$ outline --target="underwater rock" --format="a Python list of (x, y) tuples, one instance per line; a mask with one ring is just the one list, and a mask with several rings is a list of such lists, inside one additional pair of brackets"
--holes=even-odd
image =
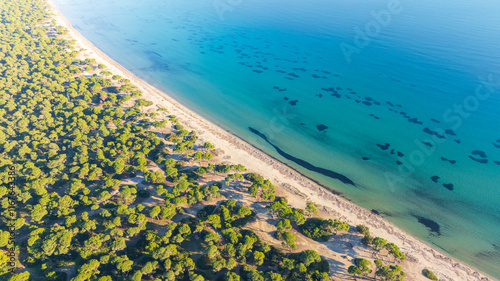
[(321, 124), (316, 126), (317, 128), (320, 132), (325, 130), (328, 129), (328, 126)]

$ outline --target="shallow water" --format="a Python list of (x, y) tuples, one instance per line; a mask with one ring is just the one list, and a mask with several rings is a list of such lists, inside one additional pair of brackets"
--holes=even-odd
[(55, 0), (56, 4), (76, 29), (112, 58), (143, 79), (161, 89), (173, 89), (175, 99), (207, 118), (367, 209), (373, 209), (405, 230), (495, 277), (500, 278), (500, 161), (500, 101), (500, 5), (493, 1), (472, 1), (465, 3), (446, 1), (383, 1), (379, 0), (331, 1), (322, 0), (302, 1), (219, 1), (125, 0), (119, 1)]

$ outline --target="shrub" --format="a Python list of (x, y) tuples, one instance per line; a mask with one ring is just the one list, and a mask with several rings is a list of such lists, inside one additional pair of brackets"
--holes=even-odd
[(254, 173), (250, 173), (245, 175), (245, 179), (251, 181), (251, 182), (262, 183), (264, 182), (264, 177), (258, 174)]
[(437, 280), (439, 280), (435, 275), (433, 272), (428, 269), (424, 269), (422, 272), (424, 276), (431, 280), (439, 281)]
[(203, 219), (208, 217), (208, 215), (212, 214), (212, 213), (216, 207), (215, 205), (207, 205), (197, 213), (197, 215), (198, 217)]
[(368, 235), (370, 235), (370, 231), (368, 227), (364, 225), (360, 225), (356, 226), (357, 233), (358, 232), (365, 236)]
[(142, 198), (146, 198), (150, 197), (150, 193), (147, 189), (143, 189), (141, 190), (137, 193), (138, 198), (139, 197)]
[(306, 236), (312, 239), (319, 241), (327, 241), (332, 236), (333, 232), (333, 228), (329, 221), (324, 219), (316, 218), (312, 218), (307, 220), (304, 224), (300, 226), (302, 233)]

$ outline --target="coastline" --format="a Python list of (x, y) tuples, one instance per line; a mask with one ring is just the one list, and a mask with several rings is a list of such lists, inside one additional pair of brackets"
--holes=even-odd
[(236, 164), (243, 164), (248, 170), (261, 174), (273, 182), (279, 195), (287, 196), (292, 205), (303, 208), (308, 200), (320, 205), (324, 214), (344, 221), (351, 225), (365, 224), (369, 226), (373, 235), (380, 236), (400, 246), (402, 251), (407, 255), (405, 266), (409, 280), (429, 280), (421, 275), (422, 269), (427, 268), (435, 272), (441, 280), (496, 280), (491, 277), (464, 263), (456, 260), (433, 248), (426, 243), (408, 234), (400, 228), (393, 225), (381, 217), (335, 194), (330, 190), (303, 175), (232, 134), (205, 119), (172, 99), (168, 92), (163, 92), (148, 84), (114, 61), (101, 51), (74, 29), (56, 7), (52, 0), (47, 1), (54, 14), (58, 24), (66, 27), (69, 31), (69, 36), (77, 41), (77, 46), (86, 49), (82, 54), (106, 65), (111, 72), (128, 79), (143, 92), (143, 97), (154, 102), (156, 106), (168, 108), (171, 114), (176, 115), (178, 119), (187, 129), (196, 131), (201, 139), (213, 143), (221, 152), (219, 156), (225, 155), (224, 160)]

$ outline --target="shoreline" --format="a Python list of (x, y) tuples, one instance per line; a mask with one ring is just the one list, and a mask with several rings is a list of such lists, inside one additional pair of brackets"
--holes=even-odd
[[(353, 203), (313, 180), (296, 171), (288, 165), (277, 160), (233, 134), (212, 123), (179, 103), (172, 98), (168, 91), (161, 91), (142, 80), (106, 55), (78, 32), (69, 22), (56, 7), (53, 0), (46, 1), (51, 9), (58, 24), (67, 28), (69, 32), (68, 36), (77, 41), (76, 46), (87, 50), (80, 53), (84, 56), (94, 58), (97, 62), (105, 64), (110, 72), (128, 79), (143, 92), (143, 98), (153, 101), (154, 105), (167, 108), (172, 115), (176, 115), (178, 120), (187, 128), (196, 131), (200, 139), (214, 144), (225, 162), (244, 165), (249, 171), (256, 172), (271, 180), (275, 184), (277, 193), (295, 199), (290, 201), (295, 203), (296, 207), (304, 208), (306, 201), (312, 201), (320, 205), (322, 211), (332, 217), (342, 220), (351, 225), (365, 224), (369, 226), (373, 235), (382, 237), (400, 246), (403, 253), (407, 254), (407, 260), (403, 265), (407, 271), (409, 280), (428, 280), (421, 273), (422, 269), (427, 268), (435, 272), (441, 280), (497, 280), (474, 268), (453, 258), (432, 247), (428, 243), (410, 235), (403, 230), (379, 216), (364, 208)], [(414, 267), (415, 270), (408, 271), (405, 267)]]

